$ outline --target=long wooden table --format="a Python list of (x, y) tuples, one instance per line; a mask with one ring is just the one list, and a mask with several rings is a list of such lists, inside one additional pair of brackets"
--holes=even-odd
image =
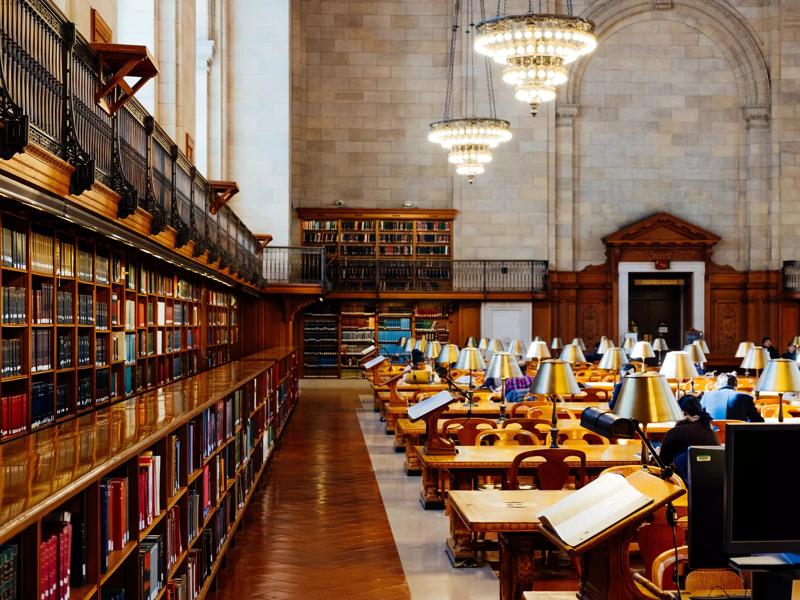
[[(456, 455), (427, 455), (423, 446), (414, 447), (421, 463), (422, 477), (420, 499), (421, 506), (426, 509), (443, 508), (447, 491), (442, 483), (449, 480), (450, 490), (472, 489), (475, 476), (480, 475), (505, 477), (516, 455), (533, 447), (529, 446), (460, 446)], [(603, 446), (592, 445), (579, 448), (586, 453), (586, 465), (588, 473), (598, 473), (608, 467), (640, 463), (640, 445), (636, 444)], [(567, 458), (568, 463), (577, 459)]]

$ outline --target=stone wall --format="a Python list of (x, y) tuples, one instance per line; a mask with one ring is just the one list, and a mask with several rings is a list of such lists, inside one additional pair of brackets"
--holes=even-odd
[(445, 153), (427, 142), (427, 124), (442, 115), (450, 4), (449, 0), (375, 0), (370, 2), (301, 0), (293, 4), (293, 102), (292, 205), (330, 207), (340, 198), (350, 207), (400, 208), (407, 199), (421, 208), (459, 208), (454, 248), (458, 258), (547, 258), (555, 269), (572, 270), (604, 261), (601, 237), (657, 209), (671, 212), (723, 236), (715, 260), (742, 269), (779, 268), (781, 260), (796, 258), (793, 232), (800, 219), (798, 139), (800, 118), (800, 7), (791, 0), (592, 0), (576, 3), (576, 12), (597, 19), (601, 47), (573, 68), (572, 83), (560, 91), (558, 104), (546, 106), (534, 120), (495, 73), (498, 115), (511, 121), (515, 139), (498, 149), (486, 172), (470, 187), (447, 166)]

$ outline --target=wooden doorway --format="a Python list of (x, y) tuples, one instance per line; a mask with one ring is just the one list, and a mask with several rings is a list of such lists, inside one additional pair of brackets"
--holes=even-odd
[(651, 273), (629, 273), (628, 313), (630, 321), (627, 331), (637, 331), (640, 339), (652, 339), (661, 335), (665, 338), (670, 349), (681, 349), (687, 324), (691, 322), (691, 287), (692, 277), (690, 273), (670, 273), (666, 275)]

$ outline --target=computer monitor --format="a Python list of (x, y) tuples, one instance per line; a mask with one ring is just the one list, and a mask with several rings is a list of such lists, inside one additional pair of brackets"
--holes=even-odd
[(690, 569), (705, 569), (724, 568), (728, 566), (729, 558), (724, 546), (724, 507), (725, 503), (724, 488), (726, 463), (725, 458), (725, 449), (720, 446), (693, 446), (688, 449), (688, 495), (689, 527), (686, 537), (688, 549), (688, 561)]
[(797, 552), (800, 547), (800, 520), (794, 516), (792, 509), (800, 498), (800, 479), (797, 475), (797, 458), (800, 451), (800, 424), (742, 424), (728, 424), (726, 432), (725, 525), (725, 549), (731, 556), (761, 553)]

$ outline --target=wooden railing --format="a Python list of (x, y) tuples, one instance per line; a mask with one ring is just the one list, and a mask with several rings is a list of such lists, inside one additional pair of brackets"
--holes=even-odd
[(176, 231), (176, 246), (181, 247), (194, 240), (196, 256), (208, 251), (212, 260), (254, 284), (262, 284), (256, 239), (227, 205), (215, 215), (210, 215), (211, 193), (208, 183), (176, 145), (137, 101), (131, 100), (112, 116), (94, 101), (98, 83), (97, 60), (94, 51), (56, 7), (46, 0), (4, 0), (0, 5), (0, 157), (7, 159), (24, 150), (30, 140), (70, 163), (75, 169), (71, 182), (71, 193), (78, 195), (89, 189), (94, 181), (99, 181), (121, 195), (117, 217), (124, 219), (141, 208), (153, 216), (151, 235), (170, 227)]

